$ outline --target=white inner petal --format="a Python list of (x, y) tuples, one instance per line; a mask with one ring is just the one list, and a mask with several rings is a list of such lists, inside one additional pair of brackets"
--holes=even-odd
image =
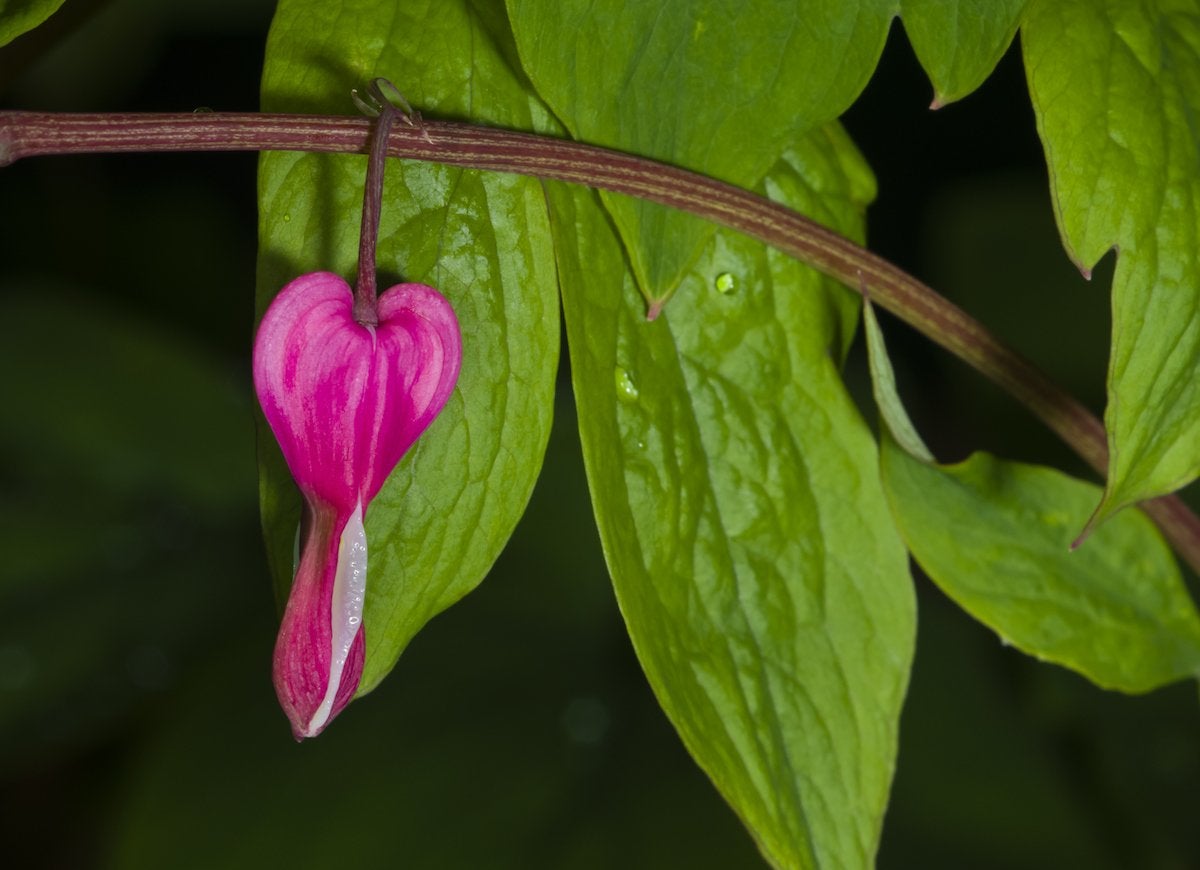
[(361, 626), (367, 569), (367, 545), (360, 501), (346, 524), (340, 539), (331, 605), (331, 652), (329, 680), (325, 696), (309, 724), (309, 733), (314, 733), (324, 727), (331, 713), (351, 647)]
[(297, 523), (296, 531), (294, 539), (293, 554), (293, 559), (291, 576), (295, 578), (298, 570), (301, 552), (301, 538), (303, 521)]

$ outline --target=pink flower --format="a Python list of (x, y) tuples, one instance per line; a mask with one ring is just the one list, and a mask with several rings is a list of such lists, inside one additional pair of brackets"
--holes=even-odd
[(461, 365), (461, 341), (457, 321), (449, 304), (435, 289), (415, 283), (393, 286), (377, 298), (377, 325), (360, 325), (354, 314), (355, 299), (348, 284), (337, 275), (319, 272), (303, 275), (286, 285), (268, 308), (255, 339), (253, 365), (255, 387), (265, 415), (307, 504), (299, 560), (274, 652), (274, 684), (297, 740), (317, 735), (354, 698), (362, 673), (365, 645), (362, 613), (368, 573), (364, 519), (370, 504), (399, 460), (444, 406), (454, 387)]

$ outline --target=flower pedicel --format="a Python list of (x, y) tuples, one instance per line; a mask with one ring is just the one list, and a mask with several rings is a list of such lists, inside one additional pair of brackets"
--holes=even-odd
[(432, 287), (410, 283), (393, 286), (376, 298), (374, 260), (388, 131), (398, 112), (379, 88), (387, 83), (377, 79), (371, 86), (371, 98), (379, 112), (367, 172), (356, 292), (339, 276), (326, 272), (307, 273), (286, 284), (267, 309), (254, 340), (253, 379), (262, 409), (306, 503), (299, 560), (274, 652), (273, 673), (277, 696), (298, 740), (319, 734), (354, 696), (362, 674), (366, 633), (362, 618), (368, 571), (368, 548), (363, 524), (371, 502), (406, 451), (442, 409), (453, 390), (461, 364), (461, 337), (451, 305)]

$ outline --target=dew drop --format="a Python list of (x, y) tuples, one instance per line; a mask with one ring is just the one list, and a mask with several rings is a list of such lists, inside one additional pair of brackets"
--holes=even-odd
[(630, 375), (624, 368), (618, 366), (614, 370), (616, 391), (619, 399), (626, 402), (636, 402), (639, 396), (639, 392)]
[(736, 290), (736, 279), (731, 273), (725, 272), (717, 276), (715, 283), (715, 287), (720, 293), (728, 295)]
[(287, 223), (291, 221), (291, 215), (286, 213), (283, 217), (283, 222)]

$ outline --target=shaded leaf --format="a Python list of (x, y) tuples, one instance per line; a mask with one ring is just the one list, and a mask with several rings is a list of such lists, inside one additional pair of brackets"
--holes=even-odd
[(21, 35), (35, 28), (41, 24), (61, 7), (63, 0), (0, 0), (0, 46), (5, 45)]
[(21, 371), (20, 376), (0, 378), (0, 403), (22, 412), (9, 414), (0, 430), (0, 451), (7, 462), (27, 475), (56, 475), (64, 465), (80, 470), (80, 485), (106, 488), (119, 495), (149, 491), (217, 513), (228, 509), (241, 493), (251, 454), (242, 442), (249, 430), (239, 418), (248, 411), (235, 370), (224, 371), (186, 339), (98, 302), (93, 296), (57, 287), (22, 287), (0, 303), (0, 343), (8, 371)]
[[(386, 181), (378, 257), (382, 288), (401, 280), (424, 282), (440, 289), (455, 307), (463, 334), (464, 360), (458, 386), (446, 409), (400, 464), (368, 511), (366, 527), (371, 553), (364, 621), (368, 653), (360, 692), (369, 691), (390, 670), (405, 645), (426, 621), (475, 587), (492, 564), (521, 516), (539, 470), (550, 425), (559, 336), (554, 264), (542, 190), (536, 181), (425, 164), (392, 162)], [(500, 10), (482, 3), (455, 2), (417, 8), (397, 1), (331, 5), (312, 0), (286, 0), (279, 5), (268, 45), (263, 89), (265, 110), (350, 111), (349, 89), (380, 75), (399, 83), (410, 101), (422, 110), (526, 129), (543, 129), (549, 120), (509, 63), (515, 55)], [(266, 153), (260, 166), (260, 252), (257, 300), (260, 312), (283, 284), (301, 273), (322, 269), (354, 276), (365, 157)], [(299, 501), (269, 433), (260, 427), (263, 522), (278, 584), (288, 585)], [(430, 62), (430, 46), (438, 46), (437, 62)]]
[(1200, 474), (1200, 384), (1195, 377), (1200, 356), (1200, 220), (1200, 145), (1195, 120), (1200, 110), (1200, 12), (1194, 3), (1171, 0), (1107, 1), (1067, 0), (1034, 4), (1022, 31), (1027, 75), (1048, 163), (1059, 226), (1071, 258), (1086, 273), (1109, 249), (1120, 249), (1113, 284), (1113, 328), (1106, 416), (1110, 455), (1109, 483), (1097, 519), (1110, 515), (1122, 506), (1179, 488)]
[[(715, 233), (660, 319), (648, 324), (620, 244), (594, 193), (553, 187), (551, 196), (584, 455), (605, 554), (630, 635), (653, 689), (690, 751), (745, 822), (766, 857), (777, 866), (870, 866), (876, 848), (894, 762), (897, 722), (913, 648), (914, 605), (904, 552), (890, 521), (877, 478), (875, 444), (840, 382), (838, 367), (857, 300), (799, 264), (744, 237)], [(810, 211), (820, 199), (842, 229), (861, 233), (857, 158), (839, 131), (817, 131), (799, 144), (769, 178), (767, 189)]]
[(99, 301), (97, 295), (23, 282), (0, 298), (0, 371), (0, 406), (9, 411), (0, 430), (0, 544), (5, 557), (0, 577), (0, 772), (36, 769), (49, 757), (108, 739), (133, 709), (173, 684), (179, 669), (215, 631), (223, 631), (249, 609), (229, 605), (261, 569), (260, 549), (252, 534), (253, 472), (248, 385), (183, 336)]

